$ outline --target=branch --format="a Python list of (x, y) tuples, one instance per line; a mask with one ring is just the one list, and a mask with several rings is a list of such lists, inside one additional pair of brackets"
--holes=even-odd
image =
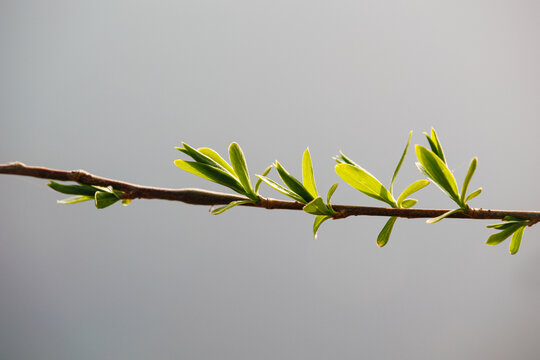
[[(143, 186), (93, 175), (83, 170), (66, 171), (41, 167), (28, 166), (19, 162), (0, 164), (0, 174), (8, 174), (64, 181), (73, 181), (83, 184), (101, 186), (110, 186), (125, 193), (121, 197), (127, 199), (156, 199), (178, 201), (194, 205), (217, 205), (226, 204), (236, 200), (248, 200), (245, 197), (197, 189), (171, 189)], [(336, 219), (345, 218), (349, 216), (363, 215), (370, 216), (390, 216), (408, 218), (431, 218), (439, 216), (449, 211), (448, 209), (412, 209), (371, 207), (342, 205), (331, 205), (338, 212), (332, 217)], [(511, 216), (531, 221), (530, 226), (540, 221), (540, 211), (523, 211), (476, 209), (471, 209), (448, 216), (450, 218), (481, 219), (502, 219), (507, 216)], [(305, 205), (298, 202), (281, 200), (261, 197), (259, 202), (241, 205), (269, 209), (302, 210)]]

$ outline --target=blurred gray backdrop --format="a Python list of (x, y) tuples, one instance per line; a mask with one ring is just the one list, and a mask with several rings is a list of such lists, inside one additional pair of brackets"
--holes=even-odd
[[(84, 169), (95, 174), (146, 185), (225, 190), (178, 169), (172, 163), (183, 155), (174, 149), (181, 141), (226, 152), (229, 142), (238, 141), (244, 149), (252, 173), (259, 173), (277, 158), (293, 173), (299, 174), (302, 151), (309, 145), (320, 191), (340, 180), (335, 203), (374, 205), (379, 204), (343, 183), (334, 172), (332, 156), (342, 150), (388, 184), (410, 130), (414, 130), (413, 143), (427, 144), (421, 134), (434, 126), (438, 131), (452, 169), (461, 182), (473, 155), (480, 161), (470, 189), (482, 186), (485, 192), (471, 203), (476, 207), (540, 210), (539, 168), (540, 102), (540, 4), (535, 1), (204, 1), (5, 1), (0, 2), (0, 163), (16, 161), (62, 169)], [(540, 348), (540, 227), (527, 228), (519, 255), (509, 256), (508, 241), (496, 247), (486, 247), (488, 221), (449, 220), (430, 226), (422, 220), (398, 220), (388, 246), (380, 250), (374, 241), (386, 219), (359, 217), (325, 223), (314, 242), (311, 233), (312, 216), (298, 212), (237, 208), (219, 216), (210, 216), (207, 207), (144, 199), (98, 211), (89, 202), (65, 207), (54, 202), (64, 196), (47, 189), (45, 180), (0, 175), (0, 359), (290, 359), (537, 359)], [(452, 203), (434, 185), (417, 194), (420, 207), (452, 207)], [(420, 177), (410, 151), (396, 184), (397, 191)], [(281, 197), (274, 190), (263, 186), (263, 195)]]

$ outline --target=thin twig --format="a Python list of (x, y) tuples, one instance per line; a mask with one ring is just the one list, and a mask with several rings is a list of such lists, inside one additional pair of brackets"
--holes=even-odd
[[(246, 200), (246, 197), (197, 189), (172, 189), (142, 186), (121, 181), (95, 176), (83, 170), (64, 171), (42, 167), (27, 166), (19, 162), (5, 164), (0, 164), (0, 174), (8, 174), (33, 177), (63, 181), (74, 181), (82, 184), (102, 186), (111, 186), (115, 189), (123, 191), (122, 197), (128, 199), (155, 199), (179, 201), (194, 205), (215, 205), (226, 204), (236, 200)], [(408, 218), (431, 218), (439, 216), (449, 211), (448, 209), (404, 209), (340, 205), (331, 205), (337, 212), (333, 219), (338, 219), (356, 215), (377, 216), (392, 216)], [(540, 222), (540, 211), (487, 210), (479, 208), (453, 214), (448, 218), (483, 219), (502, 219), (507, 216), (512, 216), (524, 219), (531, 220), (531, 225)], [(259, 202), (242, 205), (269, 209), (303, 210), (303, 204), (296, 202), (261, 197)]]

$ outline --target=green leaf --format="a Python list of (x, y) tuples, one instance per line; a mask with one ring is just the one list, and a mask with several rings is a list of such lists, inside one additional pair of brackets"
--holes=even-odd
[(496, 245), (504, 241), (505, 240), (523, 225), (519, 224), (512, 224), (512, 225), (505, 228), (501, 231), (490, 236), (486, 242), (487, 245), (492, 245), (490, 246)]
[(517, 221), (530, 222), (530, 220), (528, 220), (512, 216), (505, 216), (503, 219), (503, 221)]
[(75, 195), (82, 195), (89, 196), (93, 197), (97, 189), (92, 186), (81, 184), (75, 185), (71, 185), (61, 184), (57, 182), (51, 180), (47, 185), (51, 188), (59, 192), (64, 194)]
[(431, 137), (426, 133), (424, 133), (433, 152), (445, 163), (446, 163), (445, 157), (443, 152), (442, 147), (439, 141), (436, 133), (434, 129), (432, 127), (431, 132)]
[(517, 253), (519, 249), (525, 226), (521, 226), (520, 228), (515, 231), (511, 240), (511, 241), (509, 249), (511, 254), (513, 255)]
[(75, 196), (67, 198), (62, 200), (58, 200), (57, 203), (62, 204), (72, 204), (86, 201), (93, 200), (94, 200), (94, 196), (80, 195), (76, 196)]
[(240, 182), (245, 190), (245, 194), (253, 200), (257, 200), (258, 198), (253, 189), (251, 185), (250, 179), (249, 175), (246, 161), (243, 153), (240, 147), (237, 143), (233, 142), (229, 148), (229, 154), (232, 166)]
[(258, 175), (257, 175), (262, 181), (279, 192), (291, 198), (296, 201), (301, 203), (306, 204), (305, 200), (301, 197), (295, 193), (285, 188), (271, 179), (264, 176)]
[(377, 238), (377, 244), (380, 248), (386, 245), (388, 241), (392, 231), (394, 225), (397, 219), (397, 217), (390, 217), (382, 229)]
[(410, 140), (413, 132), (411, 130), (408, 137), (408, 140), (405, 148), (394, 172), (391, 182), (390, 188), (390, 192), (393, 196), (393, 188), (395, 180), (404, 160), (408, 150), (410, 144)]
[(482, 188), (479, 188), (470, 194), (468, 196), (465, 200), (465, 202), (467, 202), (471, 200), (481, 194), (482, 190)]
[(338, 183), (336, 183), (332, 185), (328, 191), (327, 198), (327, 205), (330, 206), (330, 202), (331, 198), (333, 195), (338, 186)]
[(275, 166), (281, 178), (287, 187), (292, 191), (298, 195), (303, 199), (304, 203), (308, 203), (314, 199), (314, 198), (307, 190), (300, 181), (299, 181), (287, 172), (281, 165), (277, 160), (274, 166)]
[[(254, 190), (257, 195), (259, 193), (259, 189), (262, 182), (262, 179), (258, 178), (258, 179), (255, 186)], [(268, 166), (265, 170), (261, 176), (265, 177), (271, 171), (272, 167), (273, 166)], [(257, 174), (256, 176), (258, 176)]]
[(306, 212), (315, 215), (332, 215), (336, 212), (325, 204), (322, 198), (323, 197), (318, 197), (313, 200), (304, 206), (303, 209)]
[(366, 195), (376, 199), (387, 203), (393, 207), (398, 207), (394, 199), (388, 190), (372, 175), (361, 167), (348, 164), (337, 164), (335, 168), (336, 173), (346, 182), (350, 185)]
[(419, 200), (413, 199), (406, 199), (402, 202), (401, 207), (404, 208), (410, 208), (415, 205), (418, 201)]
[(342, 164), (343, 163), (355, 166), (360, 166), (346, 156), (340, 151), (340, 154), (333, 158), (338, 164)]
[(405, 199), (409, 196), (415, 192), (416, 192), (427, 186), (430, 182), (429, 180), (418, 180), (408, 186), (399, 196), (397, 202), (399, 208), (402, 204)]
[(465, 198), (468, 187), (472, 177), (476, 169), (477, 165), (477, 159), (475, 156), (471, 161), (467, 174), (464, 180), (461, 192), (461, 194), (460, 198), (463, 203), (465, 203)]
[(419, 145), (416, 145), (416, 154), (421, 166), (420, 170), (423, 172), (437, 184), (440, 189), (444, 192), (462, 208), (464, 204), (459, 200), (458, 190), (455, 178), (444, 162), (433, 152)]
[(322, 224), (325, 221), (332, 218), (331, 216), (323, 215), (319, 215), (315, 217), (315, 218), (313, 226), (314, 239), (318, 238), (317, 237), (317, 233), (319, 228)]
[(213, 159), (213, 158), (206, 155), (194, 148), (185, 143), (181, 144), (185, 147), (183, 148), (176, 147), (176, 149), (184, 153), (193, 158), (196, 162), (208, 165), (216, 168), (221, 170), (225, 172), (230, 172), (230, 175), (234, 177), (236, 176), (235, 173), (228, 170), (218, 162)]
[(215, 167), (209, 165), (191, 161), (179, 160), (175, 160), (174, 164), (181, 169), (208, 180), (230, 188), (235, 191), (243, 195), (247, 195), (241, 184), (237, 179), (228, 173)]
[(316, 187), (314, 178), (311, 158), (309, 148), (306, 148), (303, 154), (302, 161), (302, 176), (303, 184), (306, 189), (313, 197), (317, 197), (318, 195)]
[(491, 228), (499, 230), (502, 230), (515, 225), (515, 224), (522, 225), (526, 225), (530, 222), (527, 220), (514, 220), (510, 221), (506, 221), (501, 223), (487, 225), (486, 228)]
[(211, 148), (203, 147), (204, 148), (199, 148), (198, 151), (213, 160), (220, 165), (225, 169), (231, 173), (231, 175), (236, 176), (234, 169), (215, 151)]
[(459, 208), (457, 209), (451, 210), (437, 217), (430, 219), (426, 221), (427, 223), (432, 224), (438, 222), (451, 215), (458, 212), (462, 211), (464, 209)]
[(99, 191), (97, 191), (94, 196), (95, 204), (96, 208), (101, 209), (105, 208), (112, 205), (118, 201), (120, 200), (115, 194), (107, 192)]
[(211, 210), (211, 214), (213, 215), (217, 215), (222, 213), (236, 206), (249, 203), (253, 203), (255, 201), (251, 200), (239, 200), (237, 201), (233, 201), (230, 203), (228, 205), (217, 208)]

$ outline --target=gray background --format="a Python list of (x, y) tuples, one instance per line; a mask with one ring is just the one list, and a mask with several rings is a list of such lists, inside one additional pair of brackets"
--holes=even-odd
[[(172, 161), (183, 156), (174, 149), (181, 141), (226, 152), (229, 142), (238, 141), (244, 149), (252, 173), (259, 173), (277, 158), (294, 174), (299, 174), (302, 151), (309, 145), (321, 193), (338, 180), (331, 157), (341, 149), (388, 184), (409, 130), (414, 130), (413, 143), (426, 144), (421, 133), (433, 126), (438, 130), (450, 165), (461, 182), (472, 156), (479, 156), (479, 166), (470, 188), (483, 187), (485, 192), (471, 204), (477, 207), (538, 210), (540, 83), (539, 3), (535, 1), (159, 1), (5, 1), (0, 2), (0, 162), (17, 161), (63, 169), (84, 169), (96, 174), (147, 185), (223, 189), (176, 168)], [(155, 200), (139, 201), (98, 211), (90, 203), (68, 206), (54, 204), (63, 196), (47, 189), (45, 180), (0, 176), (0, 359), (377, 359), (538, 358), (540, 322), (540, 227), (527, 229), (519, 255), (509, 256), (508, 241), (497, 247), (485, 246), (488, 222), (451, 220), (428, 226), (421, 220), (398, 220), (388, 246), (380, 250), (374, 241), (386, 219), (357, 217), (325, 224), (316, 242), (311, 239), (312, 216), (298, 212), (238, 208), (219, 216), (208, 215), (208, 208)], [(340, 181), (335, 203), (374, 205), (379, 204)], [(421, 207), (452, 207), (450, 200), (432, 186), (417, 195)], [(399, 190), (420, 177), (410, 152), (395, 188)], [(265, 196), (281, 197), (270, 188), (263, 188)]]

